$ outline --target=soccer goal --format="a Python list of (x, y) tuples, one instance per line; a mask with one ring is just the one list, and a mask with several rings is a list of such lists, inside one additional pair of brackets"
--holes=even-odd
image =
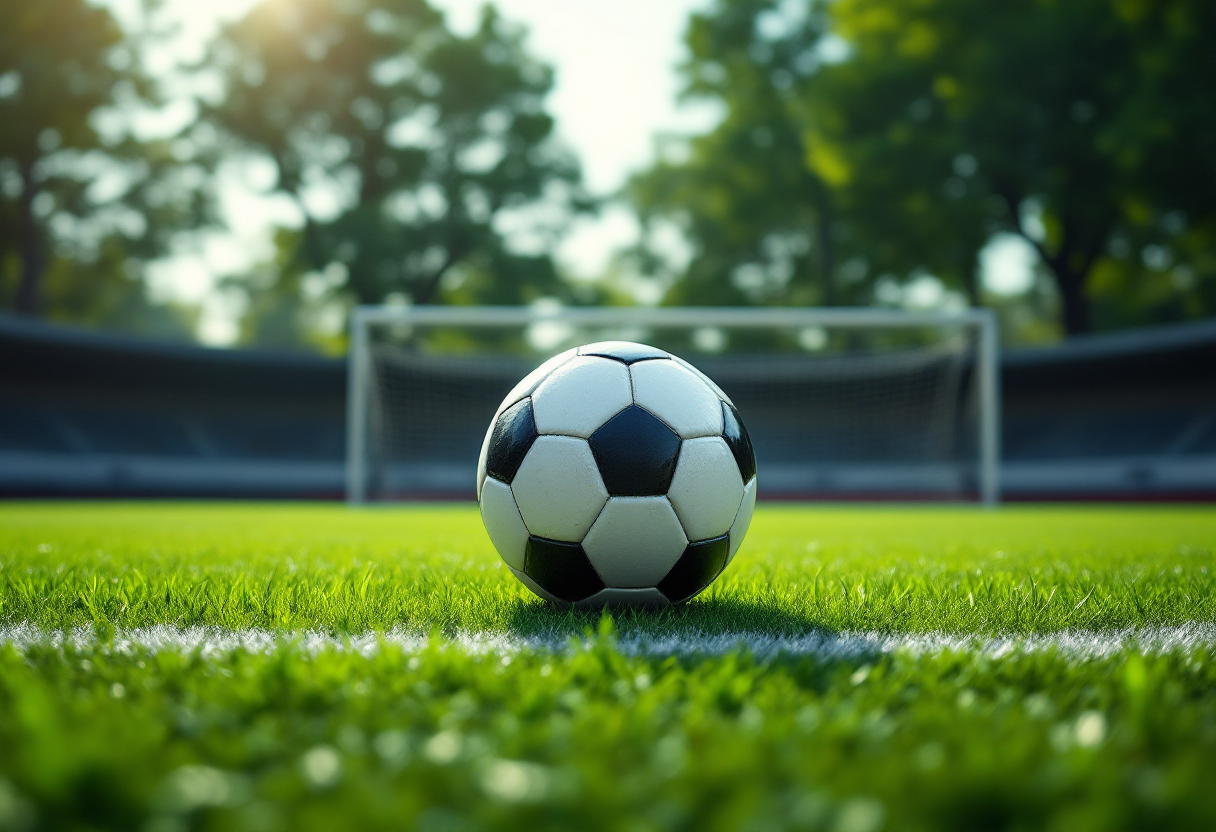
[(347, 496), (349, 503), (473, 498), (479, 447), (498, 404), (516, 382), (550, 356), (580, 344), (606, 340), (639, 341), (676, 353), (709, 375), (734, 401), (750, 432), (757, 458), (759, 494), (770, 499), (979, 501), (992, 505), (999, 501), (999, 412), (998, 341), (995, 317), (989, 311), (921, 312), (863, 308), (797, 309), (713, 308), (603, 308), (364, 306), (352, 313), (349, 361), (347, 433)]

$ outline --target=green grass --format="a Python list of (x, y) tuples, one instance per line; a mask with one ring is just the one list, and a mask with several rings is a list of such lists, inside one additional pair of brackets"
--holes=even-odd
[[(553, 613), (513, 580), (489, 544), (474, 507), (455, 506), (355, 511), (336, 506), (184, 505), (13, 505), (0, 507), (0, 621), (33, 623), (49, 629), (103, 623), (121, 628), (163, 623), (357, 632), (394, 627), (535, 632), (563, 628), (579, 633), (597, 615)], [(761, 507), (741, 554), (722, 577), (695, 602), (667, 614), (626, 616), (617, 624), (664, 632), (674, 626), (714, 632), (867, 629), (897, 632), (1033, 632), (1216, 620), (1216, 512), (1208, 508), (1008, 509), (994, 513), (979, 510)]]
[[(476, 829), (767, 830), (1216, 828), (1216, 652), (1209, 643), (1147, 656), (1130, 650), (1095, 659), (1051, 650), (994, 655), (986, 650), (758, 658), (742, 650), (716, 657), (625, 655), (616, 640), (629, 634), (884, 632), (999, 635), (1162, 626), (1216, 621), (1216, 513), (1209, 508), (840, 509), (761, 506), (742, 553), (708, 593), (684, 607), (660, 613), (570, 614), (533, 600), (499, 564), (472, 508), (431, 506), (351, 512), (339, 506), (12, 504), (0, 506), (0, 627), (92, 633), (83, 648), (0, 645), (0, 829)], [(419, 652), (385, 642), (372, 657), (331, 649), (314, 652), (289, 639), (270, 652), (200, 653), (117, 649), (116, 633), (156, 624), (355, 634), (396, 629), (431, 635)], [(566, 650), (471, 654), (450, 641), (467, 632), (572, 637)]]

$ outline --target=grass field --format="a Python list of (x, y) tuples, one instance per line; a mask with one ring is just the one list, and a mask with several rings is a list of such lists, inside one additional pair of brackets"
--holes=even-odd
[(0, 829), (475, 829), (768, 830), (1216, 828), (1216, 510), (1128, 507), (967, 509), (761, 506), (739, 558), (707, 593), (684, 607), (662, 612), (575, 613), (551, 609), (530, 596), (500, 564), (470, 506), (349, 511), (336, 505), (10, 504), (0, 506)]

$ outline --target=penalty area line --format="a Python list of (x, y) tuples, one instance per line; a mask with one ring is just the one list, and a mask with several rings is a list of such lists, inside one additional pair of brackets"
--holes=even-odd
[[(834, 659), (854, 659), (891, 654), (927, 655), (957, 653), (998, 657), (1052, 652), (1075, 659), (1095, 659), (1133, 652), (1148, 655), (1216, 648), (1216, 622), (1189, 622), (1178, 625), (1096, 630), (1070, 630), (1033, 634), (886, 633), (869, 631), (815, 632), (793, 635), (779, 635), (753, 631), (730, 633), (624, 631), (611, 640), (617, 651), (630, 656), (718, 656), (746, 651), (761, 659), (783, 656)], [(122, 655), (163, 652), (198, 653), (206, 657), (241, 651), (256, 653), (290, 650), (313, 654), (329, 651), (350, 652), (369, 657), (386, 648), (415, 653), (432, 647), (432, 637), (423, 631), (397, 628), (386, 631), (337, 636), (319, 631), (279, 631), (258, 628), (238, 629), (204, 626), (155, 625), (116, 631), (110, 638), (99, 639), (93, 627), (80, 627), (69, 631), (45, 629), (25, 623), (0, 626), (0, 646), (9, 646), (21, 653), (42, 649)], [(524, 634), (496, 631), (459, 631), (453, 636), (436, 638), (438, 648), (476, 655), (506, 655), (532, 652), (559, 654), (589, 647), (593, 640), (556, 629), (550, 633)]]

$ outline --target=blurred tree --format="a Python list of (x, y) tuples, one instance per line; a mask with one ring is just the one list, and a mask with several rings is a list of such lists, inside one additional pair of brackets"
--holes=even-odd
[[(663, 222), (675, 222), (693, 248), (688, 265), (667, 263), (648, 238), (634, 254), (644, 271), (666, 275), (671, 285), (665, 300), (670, 303), (717, 303), (867, 304), (875, 301), (876, 279), (907, 280), (931, 270), (943, 283), (975, 293), (975, 255), (987, 235), (960, 210), (938, 213), (932, 226), (910, 233), (897, 213), (884, 203), (881, 182), (877, 182), (880, 198), (860, 201), (845, 163), (833, 144), (814, 129), (817, 123), (839, 121), (831, 102), (816, 94), (822, 74), (838, 58), (839, 40), (832, 35), (829, 3), (771, 0), (720, 0), (707, 11), (692, 17), (688, 29), (685, 98), (715, 103), (724, 112), (721, 122), (705, 135), (669, 142), (665, 159), (630, 183), (629, 194), (647, 229), (661, 228)], [(919, 171), (919, 159), (906, 159), (909, 174)]]
[(820, 176), (835, 172), (840, 195), (857, 219), (885, 230), (895, 259), (936, 271), (943, 266), (920, 250), (924, 239), (945, 233), (959, 240), (959, 267), (992, 232), (1009, 231), (1022, 237), (1036, 249), (1058, 290), (1064, 329), (1071, 335), (1102, 327), (1216, 313), (1216, 278), (1206, 244), (1216, 226), (1216, 109), (1211, 80), (1216, 76), (1216, 6), (1204, 0), (1039, 0), (1015, 4), (974, 3), (967, 0), (840, 0), (830, 6), (834, 30), (849, 44), (847, 59), (821, 73), (810, 100), (810, 131), (824, 152), (810, 161)]
[[(692, 15), (685, 40), (690, 54), (684, 68), (684, 98), (714, 104), (724, 112), (720, 124), (706, 134), (688, 139), (668, 138), (653, 169), (633, 178), (627, 190), (648, 232), (635, 256), (643, 272), (664, 276), (672, 283), (664, 302), (682, 304), (810, 303), (833, 304), (844, 299), (844, 288), (837, 285), (839, 258), (834, 200), (829, 184), (808, 167), (803, 101), (808, 77), (818, 65), (812, 57), (827, 20), (817, 8), (788, 20), (780, 15), (777, 0), (719, 0), (709, 11)], [(667, 262), (655, 240), (664, 223), (675, 223), (692, 247), (688, 264)]]
[[(347, 291), (363, 303), (400, 295), (420, 304), (473, 293), (480, 303), (518, 302), (567, 292), (548, 253), (569, 212), (586, 208), (576, 161), (553, 140), (553, 121), (542, 104), (552, 82), (550, 70), (525, 54), (521, 35), (487, 7), (475, 34), (460, 38), (447, 29), (441, 15), (424, 0), (267, 0), (223, 33), (213, 50), (213, 62), (223, 70), (227, 97), (208, 114), (231, 138), (273, 163), (276, 190), (291, 197), (303, 222), (290, 262), (279, 263), (285, 288), (298, 285), (304, 273), (344, 273)], [(504, 231), (514, 231), (509, 245)]]
[[(691, 259), (669, 267), (669, 302), (864, 303), (874, 301), (879, 275), (898, 282), (928, 273), (980, 303), (979, 253), (995, 233), (1012, 232), (1032, 244), (1056, 287), (1066, 332), (1216, 314), (1216, 283), (1211, 244), (1216, 235), (1216, 110), (1211, 79), (1215, 77), (1216, 5), (1198, 0), (1033, 0), (1017, 4), (974, 3), (967, 0), (720, 0), (688, 24), (685, 96), (719, 104), (724, 116), (715, 129), (682, 143), (630, 186), (630, 195), (647, 229), (674, 220), (691, 245)], [(647, 271), (663, 273), (658, 248), (644, 243), (636, 254)]]
[(303, 234), (300, 230), (283, 228), (274, 231), (274, 257), (243, 274), (231, 276), (221, 283), (220, 291), (232, 294), (237, 307), (243, 306), (238, 343), (278, 349), (303, 349), (337, 355), (346, 351), (345, 325), (350, 303), (337, 291), (345, 281), (346, 271), (336, 262), (321, 271), (308, 271), (298, 256)]
[(168, 138), (141, 141), (130, 126), (131, 111), (155, 104), (155, 87), (141, 70), (137, 44), (123, 32), (108, 11), (84, 0), (8, 0), (0, 5), (0, 302), (19, 312), (184, 335), (188, 324), (172, 309), (153, 309), (145, 300), (141, 278), (145, 261), (164, 252), (174, 232), (199, 223), (206, 213), (199, 168), (182, 164), (183, 152)]

